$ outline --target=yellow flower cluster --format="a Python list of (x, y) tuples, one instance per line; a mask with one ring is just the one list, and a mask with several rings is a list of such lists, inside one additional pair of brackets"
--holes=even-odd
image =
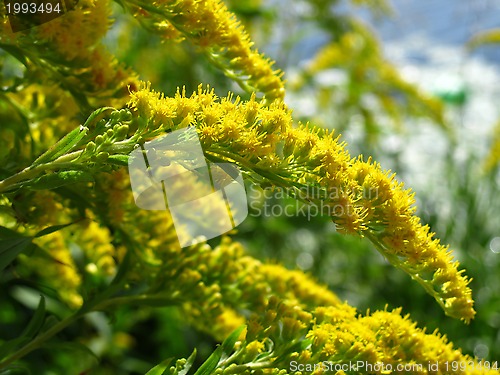
[(107, 32), (111, 24), (110, 19), (111, 9), (109, 0), (80, 0), (77, 4), (74, 10), (67, 12), (63, 17), (59, 17), (49, 22), (40, 25), (33, 29), (33, 34), (32, 38), (42, 44), (49, 43), (46, 47), (52, 47), (66, 60), (72, 60), (78, 58), (87, 57), (88, 54)]
[[(128, 93), (127, 86), (134, 87), (138, 84), (137, 76), (133, 71), (117, 61), (115, 57), (106, 50), (101, 42), (111, 25), (111, 2), (107, 0), (84, 0), (78, 2), (74, 9), (59, 17), (24, 32), (11, 34), (7, 16), (2, 18), (3, 25), (0, 31), (0, 41), (17, 50), (18, 55), (27, 57), (27, 66), (30, 71), (38, 71), (35, 87), (42, 86), (42, 88), (35, 89), (28, 86), (14, 94), (9, 93), (8, 96), (29, 98), (36, 90), (43, 96), (55, 97), (47, 87), (62, 92), (60, 101), (65, 101), (68, 113), (76, 104), (81, 107), (123, 106)], [(79, 114), (80, 108), (76, 107), (66, 118), (71, 118)], [(44, 111), (44, 119), (58, 117), (48, 115)], [(68, 126), (69, 122), (50, 127), (57, 129), (60, 125)]]
[[(361, 373), (384, 373), (380, 366), (404, 366), (410, 374), (450, 373), (443, 366), (459, 363), (468, 364), (468, 368), (458, 373), (465, 374), (495, 374), (499, 372), (472, 370), (471, 365), (481, 368), (472, 359), (464, 355), (438, 333), (426, 334), (406, 317), (402, 317), (400, 308), (392, 312), (379, 311), (363, 316), (358, 315), (355, 308), (343, 303), (330, 291), (299, 271), (290, 271), (279, 265), (265, 264), (247, 255), (241, 245), (226, 238), (215, 248), (202, 244), (183, 249), (178, 246), (171, 218), (164, 212), (138, 210), (132, 203), (131, 191), (124, 189), (120, 199), (109, 206), (116, 211), (120, 205), (125, 212), (121, 221), (116, 221), (113, 226), (127, 232), (141, 247), (134, 253), (139, 261), (131, 279), (153, 285), (152, 295), (164, 303), (181, 305), (184, 317), (195, 326), (221, 340), (240, 325), (246, 323), (248, 328), (239, 346), (241, 362), (260, 363), (258, 358), (267, 358), (261, 367), (264, 374), (285, 373), (293, 366), (303, 365), (303, 374), (316, 374), (329, 373), (318, 367), (318, 363), (356, 363), (377, 368), (373, 372), (360, 370)], [(124, 179), (118, 185), (126, 184), (126, 174), (115, 172), (113, 180)], [(441, 364), (438, 372), (429, 371), (437, 363)], [(217, 373), (233, 373), (230, 367)], [(265, 357), (271, 348), (275, 348), (270, 358)], [(108, 197), (114, 192), (111, 188)]]
[[(252, 42), (241, 24), (221, 0), (183, 0), (177, 1), (157, 0), (150, 3), (133, 1), (129, 3), (139, 5), (142, 9), (136, 12), (136, 17), (143, 19), (152, 18), (154, 24), (160, 35), (165, 34), (171, 39), (172, 30), (165, 21), (171, 24), (187, 39), (206, 53), (210, 61), (228, 76), (237, 82), (248, 92), (261, 92), (269, 103), (277, 99), (284, 99), (284, 89), (281, 77), (282, 73), (272, 68), (273, 62), (252, 48)], [(157, 20), (158, 16), (166, 18)]]
[[(135, 75), (123, 67), (99, 44), (109, 27), (110, 4), (109, 0), (82, 0), (72, 12), (18, 37), (8, 31), (5, 16), (0, 27), (0, 42), (31, 51), (32, 63), (50, 77), (43, 85), (33, 84), (16, 93), (6, 94), (10, 101), (21, 108), (30, 108), (33, 141), (44, 148), (75, 124), (79, 101), (121, 106), (127, 83), (131, 92), (130, 106), (140, 119), (133, 125), (146, 123), (147, 131), (137, 127), (150, 137), (189, 126), (195, 126), (209, 160), (235, 162), (252, 179), (279, 187), (312, 205), (321, 206), (340, 231), (368, 238), (391, 263), (407, 272), (435, 297), (447, 314), (468, 321), (474, 316), (469, 281), (458, 268), (447, 247), (441, 244), (415, 214), (414, 197), (391, 173), (369, 159), (352, 158), (337, 135), (308, 125), (293, 126), (291, 114), (282, 101), (284, 94), (281, 73), (272, 69), (272, 63), (252, 48), (252, 43), (240, 24), (220, 0), (157, 0), (149, 3), (129, 0), (122, 2), (138, 8), (137, 17), (152, 22), (165, 38), (185, 37), (205, 52), (212, 63), (250, 92), (264, 93), (264, 99), (259, 102), (254, 94), (246, 103), (230, 96), (220, 99), (211, 91), (201, 89), (189, 97), (179, 91), (172, 99), (151, 91), (149, 85), (137, 90)], [(84, 303), (80, 290), (89, 280), (78, 270), (70, 248), (84, 256), (87, 266), (84, 270), (107, 283), (128, 250), (132, 259), (123, 295), (110, 297), (109, 301), (133, 299), (158, 305), (180, 304), (187, 320), (216, 337), (222, 337), (244, 322), (249, 325), (240, 345), (241, 358), (270, 374), (286, 374), (292, 362), (311, 365), (323, 362), (361, 361), (366, 364), (413, 365), (407, 373), (433, 373), (429, 368), (430, 363), (449, 364), (470, 361), (437, 333), (427, 334), (396, 310), (358, 316), (354, 308), (340, 301), (336, 295), (302, 272), (288, 270), (279, 265), (265, 264), (247, 255), (240, 244), (225, 238), (214, 248), (202, 243), (181, 250), (176, 237), (184, 228), (175, 228), (169, 212), (140, 210), (134, 204), (126, 173), (121, 170), (107, 176), (96, 176), (92, 191), (95, 204), (78, 211), (99, 221), (86, 220), (59, 231), (33, 240), (45, 253), (19, 257), (23, 272), (35, 272), (74, 309)], [(39, 227), (71, 221), (72, 216), (53, 192), (32, 193), (30, 203), (42, 200), (39, 206), (25, 207), (31, 224)], [(353, 56), (360, 45), (355, 36), (347, 34), (338, 46), (330, 48), (315, 63), (315, 69), (320, 69), (325, 61)], [(380, 80), (391, 79), (401, 85), (391, 70), (380, 70)], [(292, 372), (320, 374), (328, 371), (314, 367)], [(13, 143), (11, 134), (1, 131), (0, 138)], [(393, 103), (383, 99), (382, 104), (390, 113)], [(493, 373), (497, 371), (467, 371), (462, 374)], [(436, 373), (448, 373), (448, 368), (439, 368)], [(134, 290), (145, 291), (140, 296), (133, 295)], [(364, 372), (387, 373), (384, 369)], [(110, 143), (112, 129), (105, 136)], [(362, 65), (356, 72), (367, 73)], [(39, 56), (48, 56), (49, 65)], [(239, 373), (250, 373), (251, 366)], [(359, 55), (367, 52), (360, 46)]]
[(12, 43), (16, 40), (20, 33), (15, 33), (12, 29), (6, 11), (5, 7), (5, 3), (1, 2), (0, 5), (0, 42), (5, 43)]
[[(241, 345), (247, 362), (257, 365), (266, 350), (272, 350), (265, 366), (273, 368), (263, 372), (270, 373), (277, 368), (292, 370), (296, 373), (305, 374), (348, 373), (371, 374), (390, 374), (394, 373), (417, 374), (499, 374), (498, 370), (492, 369), (455, 349), (447, 339), (436, 331), (430, 334), (419, 328), (406, 316), (401, 316), (401, 309), (378, 311), (364, 315), (357, 315), (356, 310), (347, 305), (313, 308), (310, 313), (286, 302), (271, 298), (266, 313), (260, 316), (254, 316), (248, 327), (245, 340)], [(263, 345), (269, 338), (274, 345)]]
[[(29, 108), (32, 122), (31, 127), (31, 136), (36, 147), (34, 151), (34, 155), (26, 155), (27, 158), (31, 158), (35, 155), (38, 155), (51, 146), (59, 139), (80, 124), (76, 116), (79, 111), (78, 105), (69, 93), (61, 88), (55, 83), (49, 84), (47, 83), (43, 85), (37, 84), (30, 85), (24, 89), (18, 92), (9, 94), (10, 100), (20, 108)], [(51, 117), (47, 116), (47, 111), (51, 111)]]
[[(212, 248), (206, 244), (200, 244), (181, 249), (178, 243), (176, 233), (180, 228), (174, 228), (172, 220), (167, 211), (147, 211), (139, 209), (134, 203), (127, 174), (120, 170), (108, 175), (98, 176), (95, 188), (103, 198), (99, 213), (120, 213), (105, 216), (104, 220), (110, 223), (115, 232), (133, 253), (134, 258), (133, 267), (128, 274), (129, 283), (144, 283), (153, 287), (149, 294), (162, 301), (183, 306), (184, 316), (196, 326), (219, 338), (223, 338), (236, 328), (245, 322), (244, 312), (248, 310), (257, 313), (264, 312), (271, 296), (276, 296), (304, 309), (312, 309), (319, 305), (331, 306), (342, 305), (336, 295), (325, 287), (320, 286), (311, 278), (299, 271), (290, 271), (280, 265), (265, 264), (246, 254), (241, 244), (231, 241), (229, 237), (224, 237), (219, 246)], [(109, 232), (91, 221), (87, 228), (81, 227), (71, 239), (90, 257), (86, 244), (99, 243), (98, 248), (105, 249), (94, 257), (108, 259), (112, 251), (107, 243), (111, 240)], [(123, 241), (124, 234), (131, 242)], [(119, 254), (115, 254), (114, 259), (123, 257)], [(85, 241), (86, 237), (93, 242)]]
[(130, 107), (146, 120), (150, 128), (162, 132), (192, 125), (196, 126), (207, 157), (217, 160), (228, 160), (236, 163), (255, 178), (261, 178), (292, 193), (320, 186), (324, 196), (300, 193), (301, 198), (314, 204), (320, 204), (342, 232), (368, 237), (391, 263), (407, 272), (425, 288), (440, 304), (448, 315), (468, 321), (474, 316), (473, 304), (467, 278), (457, 269), (458, 263), (454, 263), (447, 247), (441, 245), (415, 215), (414, 197), (390, 172), (382, 170), (379, 164), (357, 158), (352, 159), (338, 138), (331, 133), (306, 126), (293, 127), (289, 111), (281, 104), (273, 104), (268, 107), (253, 98), (246, 103), (231, 97), (218, 99), (212, 91), (200, 89), (188, 98), (179, 92), (172, 98), (165, 98), (146, 87), (131, 94)]
[[(401, 310), (379, 311), (363, 316), (357, 314), (356, 309), (340, 301), (331, 291), (321, 286), (301, 272), (288, 270), (281, 266), (265, 264), (245, 254), (243, 247), (226, 237), (219, 246), (212, 249), (204, 243), (180, 250), (171, 236), (173, 230), (167, 214), (156, 212), (141, 216), (137, 212), (130, 216), (135, 222), (123, 221), (122, 226), (137, 242), (144, 245), (135, 254), (141, 260), (135, 264), (137, 281), (148, 279), (157, 302), (183, 306), (183, 316), (196, 327), (220, 339), (242, 324), (247, 323), (247, 331), (236, 348), (242, 353), (235, 357), (243, 363), (230, 365), (226, 370), (218, 369), (215, 373), (230, 374), (249, 363), (260, 368), (263, 374), (286, 374), (288, 370), (300, 366), (302, 374), (316, 374), (331, 373), (318, 364), (345, 364), (351, 363), (376, 370), (360, 369), (359, 373), (383, 374), (389, 368), (404, 368), (407, 374), (499, 374), (493, 370), (482, 369), (480, 364), (453, 347), (445, 338), (437, 333), (427, 334), (406, 317), (401, 317)], [(455, 364), (461, 364), (457, 371), (450, 371)]]
[(176, 230), (167, 212), (140, 210), (128, 204), (128, 199), (123, 199), (122, 208), (127, 208), (122, 222), (112, 225), (117, 229), (125, 232), (139, 246), (134, 253), (134, 267), (128, 276), (132, 283), (139, 282), (157, 286), (151, 293), (159, 299), (183, 306), (184, 316), (196, 326), (221, 339), (245, 321), (242, 312), (249, 309), (254, 312), (262, 312), (267, 305), (269, 297), (274, 295), (305, 308), (311, 308), (318, 305), (336, 305), (340, 303), (334, 293), (319, 285), (309, 277), (298, 271), (290, 271), (279, 265), (267, 265), (245, 254), (243, 247), (227, 238), (223, 238), (221, 244), (213, 249), (205, 243), (181, 249), (177, 241)]

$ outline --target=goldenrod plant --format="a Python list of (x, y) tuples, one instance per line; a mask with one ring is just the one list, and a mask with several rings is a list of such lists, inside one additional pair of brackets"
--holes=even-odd
[[(0, 59), (2, 66), (0, 101), (0, 272), (1, 292), (0, 374), (22, 373), (171, 374), (498, 374), (497, 363), (465, 353), (438, 331), (418, 327), (402, 309), (388, 307), (361, 312), (312, 275), (250, 254), (235, 228), (216, 239), (197, 238), (190, 247), (180, 247), (177, 232), (189, 229), (177, 226), (172, 210), (143, 210), (136, 204), (127, 167), (132, 153), (152, 141), (184, 129), (194, 129), (208, 163), (230, 163), (241, 170), (248, 188), (280, 191), (314, 211), (319, 223), (325, 216), (339, 234), (368, 244), (390, 263), (422, 287), (448, 317), (469, 324), (476, 315), (469, 279), (449, 249), (416, 214), (415, 194), (392, 173), (368, 156), (352, 156), (336, 131), (293, 120), (292, 109), (285, 104), (283, 73), (270, 58), (258, 52), (237, 16), (220, 0), (137, 1), (82, 0), (72, 9), (53, 20), (15, 33), (11, 28), (11, 10), (1, 3)], [(383, 80), (387, 86), (375, 92), (387, 112), (399, 117), (415, 105), (441, 122), (440, 103), (424, 96), (398, 76), (396, 70), (382, 59), (369, 30), (349, 19), (342, 24), (340, 43), (327, 45), (304, 74), (309, 77), (326, 67), (358, 60), (352, 38), (371, 44), (369, 55), (377, 74), (367, 94)], [(113, 15), (127, 32), (146, 30), (153, 41), (159, 61), (144, 56), (143, 65), (157, 64), (159, 72), (177, 58), (187, 64), (186, 56), (196, 55), (199, 60), (184, 68), (232, 85), (234, 92), (217, 95), (218, 86), (211, 81), (163, 94), (162, 84), (116, 57), (107, 45)], [(407, 103), (401, 104), (391, 98), (391, 90), (407, 93)], [(186, 194), (199, 188), (196, 179), (184, 181)], [(248, 8), (259, 14), (260, 2), (247, 1)], [(367, 113), (354, 95), (349, 105)], [(153, 322), (145, 334), (137, 327), (145, 322)], [(322, 10), (328, 3), (311, 1), (311, 6)], [(363, 65), (353, 70), (365, 76)], [(326, 251), (341, 252), (349, 249), (335, 248)]]

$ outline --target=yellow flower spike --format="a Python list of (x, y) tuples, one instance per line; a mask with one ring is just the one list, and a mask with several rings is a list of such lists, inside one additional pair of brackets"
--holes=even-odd
[(130, 93), (130, 99), (128, 105), (138, 112), (139, 116), (149, 120), (153, 114), (162, 113), (161, 109), (157, 108), (158, 95), (154, 90), (150, 90), (151, 84), (150, 82), (142, 82), (139, 90)]
[(313, 280), (300, 271), (288, 271), (284, 272), (283, 267), (279, 265), (261, 264), (259, 270), (263, 278), (271, 287), (274, 292), (280, 294), (288, 299), (299, 298), (302, 303), (306, 303), (311, 306), (315, 304), (324, 305), (337, 305), (341, 303), (336, 295), (325, 287), (321, 287)]
[(245, 351), (244, 354), (244, 358), (249, 362), (255, 359), (255, 357), (263, 351), (265, 347), (263, 343), (259, 341), (255, 340), (246, 345)]
[[(179, 252), (160, 268), (177, 276), (177, 269), (194, 268), (202, 277), (197, 286), (193, 287), (185, 280), (174, 285), (184, 285), (181, 295), (184, 300), (204, 301), (195, 306), (191, 304), (185, 306), (185, 316), (197, 327), (214, 335), (219, 338), (227, 336), (242, 319), (238, 312), (242, 309), (247, 310), (251, 300), (251, 311), (262, 317), (260, 323), (250, 320), (248, 330), (250, 338), (258, 334), (260, 325), (271, 326), (281, 314), (294, 319), (298, 325), (290, 321), (296, 332), (304, 323), (308, 324), (311, 320), (311, 314), (306, 310), (321, 304), (336, 306), (340, 304), (337, 297), (325, 287), (321, 286), (299, 271), (291, 271), (277, 265), (272, 266), (263, 264), (259, 261), (246, 255), (241, 245), (225, 238), (219, 246), (212, 250), (208, 249), (201, 251), (196, 249)], [(207, 306), (209, 297), (218, 293), (217, 308)], [(218, 289), (212, 290), (215, 285)], [(286, 304), (279, 303), (284, 300)]]
[(327, 343), (330, 337), (330, 335), (328, 331), (323, 328), (325, 327), (319, 327), (317, 326), (310, 330), (306, 336), (306, 338), (311, 339), (312, 341), (312, 346), (311, 348), (313, 353), (317, 353), (323, 349), (323, 348)]
[(44, 43), (49, 42), (54, 49), (65, 59), (70, 60), (87, 56), (88, 52), (107, 32), (111, 24), (109, 17), (111, 13), (110, 1), (106, 0), (98, 0), (94, 1), (80, 1), (72, 11), (66, 13), (63, 17), (59, 17), (49, 22), (40, 25), (34, 29), (36, 35), (35, 40)]
[(233, 309), (225, 307), (221, 314), (216, 317), (212, 323), (212, 328), (211, 333), (217, 338), (224, 339), (228, 334), (228, 332), (232, 332), (242, 325), (247, 324), (247, 331), (250, 323), (247, 323), (245, 318)]
[[(478, 362), (465, 355), (436, 330), (431, 335), (420, 329), (407, 316), (401, 316), (401, 309), (378, 311), (364, 316), (352, 314), (346, 314), (341, 318), (343, 307), (318, 307), (312, 312), (315, 317), (305, 338), (311, 343), (310, 352), (300, 354), (301, 364), (312, 366), (319, 363), (351, 363), (359, 366), (356, 373), (366, 373), (389, 374), (394, 373), (419, 374), (463, 374), (467, 375), (478, 374), (498, 374), (498, 371), (484, 368)], [(462, 365), (457, 371), (451, 368), (451, 363)], [(295, 356), (290, 357), (295, 360)]]
[[(218, 0), (195, 1), (191, 0), (168, 1), (162, 0), (156, 0), (152, 4), (136, 2), (129, 4), (133, 7), (137, 4), (144, 8), (147, 12), (136, 12), (135, 16), (150, 22), (152, 27), (160, 30), (160, 33), (165, 30), (165, 21), (169, 22), (186, 39), (201, 49), (212, 63), (229, 77), (233, 79), (247, 92), (261, 92), (269, 103), (284, 98), (284, 85), (281, 79), (282, 73), (278, 70), (273, 70), (273, 62), (266, 58), (256, 50), (252, 48), (252, 43), (248, 35), (234, 14), (230, 12), (222, 1)], [(170, 37), (172, 32), (168, 31), (166, 36)]]
[[(438, 242), (415, 214), (414, 193), (404, 188), (392, 172), (382, 170), (379, 164), (369, 159), (365, 162), (358, 158), (352, 159), (339, 137), (308, 125), (300, 125), (294, 129), (289, 111), (282, 105), (265, 106), (253, 97), (246, 103), (236, 99), (231, 103), (231, 95), (221, 100), (214, 95), (213, 90), (200, 88), (189, 97), (179, 92), (172, 98), (163, 98), (145, 85), (140, 91), (132, 93), (129, 105), (135, 110), (140, 108), (147, 118), (154, 117), (158, 110), (168, 103), (171, 112), (177, 115), (167, 124), (154, 124), (155, 129), (179, 129), (191, 124), (196, 124), (205, 153), (216, 160), (233, 161), (248, 172), (260, 175), (276, 186), (286, 189), (299, 186), (304, 188), (308, 193), (300, 198), (315, 204), (323, 203), (330, 209), (329, 213), (340, 232), (368, 238), (393, 265), (403, 270), (423, 286), (426, 291), (434, 297), (448, 315), (468, 321), (475, 315), (467, 278), (459, 272), (447, 248)], [(434, 274), (440, 270), (446, 270), (438, 275), (441, 283), (450, 282), (452, 286), (445, 289), (434, 281)], [(309, 193), (312, 186), (324, 189), (327, 194), (326, 198)], [(265, 121), (274, 122), (279, 129), (269, 136)], [(232, 134), (222, 138), (220, 134)]]
[(310, 361), (312, 356), (312, 354), (311, 350), (302, 350), (297, 358), (297, 362), (300, 363), (306, 363)]

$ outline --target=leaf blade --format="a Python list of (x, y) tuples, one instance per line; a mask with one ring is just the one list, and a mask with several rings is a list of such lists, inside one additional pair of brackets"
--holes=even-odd
[(197, 370), (194, 375), (208, 375), (212, 374), (222, 360), (228, 358), (234, 347), (241, 333), (246, 327), (244, 324), (230, 334), (223, 342)]
[(69, 133), (67, 134), (54, 145), (51, 147), (34, 161), (31, 167), (32, 167), (52, 161), (72, 150), (80, 140), (84, 138), (88, 131), (88, 127), (81, 126), (74, 129)]
[(50, 190), (69, 185), (77, 183), (94, 182), (94, 178), (90, 173), (82, 171), (72, 170), (74, 171), (64, 171), (42, 175), (31, 182), (27, 185), (30, 189), (35, 190)]
[(171, 358), (170, 358), (163, 361), (159, 364), (154, 367), (148, 371), (145, 375), (163, 375), (169, 366), (173, 359)]
[(32, 338), (39, 332), (42, 327), (45, 320), (46, 310), (46, 305), (44, 296), (40, 296), (40, 301), (38, 306), (34, 313), (32, 318), (20, 336), (21, 337), (25, 337)]
[(2, 272), (9, 264), (13, 262), (16, 257), (21, 253), (27, 249), (28, 249), (32, 242), (31, 243), (32, 237), (24, 237), (22, 238), (12, 239), (0, 240), (0, 272)]

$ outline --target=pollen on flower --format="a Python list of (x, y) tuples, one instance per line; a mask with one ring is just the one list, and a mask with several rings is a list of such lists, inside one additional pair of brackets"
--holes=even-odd
[[(339, 231), (370, 238), (394, 265), (403, 269), (424, 285), (432, 282), (434, 273), (443, 269), (448, 271), (440, 274), (440, 279), (452, 284), (453, 288), (444, 290), (437, 285), (430, 292), (448, 314), (462, 318), (467, 321), (474, 315), (467, 280), (453, 264), (447, 248), (434, 239), (427, 226), (422, 225), (419, 218), (415, 216), (414, 193), (404, 188), (391, 172), (382, 170), (379, 164), (359, 158), (352, 159), (338, 136), (307, 125), (293, 126), (289, 112), (285, 106), (276, 104), (267, 106), (253, 98), (244, 103), (237, 98), (232, 101), (232, 94), (223, 99), (218, 98), (210, 88), (200, 88), (189, 97), (179, 91), (174, 98), (162, 98), (146, 85), (139, 91), (131, 94), (129, 105), (147, 118), (155, 118), (165, 105), (169, 108), (168, 128), (178, 129), (192, 124), (197, 126), (202, 144), (206, 151), (221, 155), (236, 162), (244, 161), (240, 167), (253, 171), (262, 168), (281, 177), (286, 181), (297, 181), (302, 184), (312, 184), (337, 193), (328, 195), (327, 207), (331, 207), (330, 214)], [(275, 181), (276, 186), (287, 187), (287, 182)], [(325, 198), (306, 196), (314, 202)], [(163, 128), (165, 124), (155, 123), (154, 128)], [(270, 126), (275, 130), (272, 134), (267, 134)], [(452, 289), (453, 296), (444, 295)]]
[(156, 6), (161, 10), (165, 18), (155, 17), (148, 13), (144, 14), (137, 11), (136, 17), (142, 17), (147, 20), (153, 18), (151, 26), (157, 29), (159, 33), (170, 39), (172, 35), (179, 40), (179, 36), (173, 32), (167, 22), (176, 29), (178, 33), (204, 51), (209, 57), (209, 61), (214, 61), (216, 66), (220, 68), (229, 76), (237, 76), (241, 78), (237, 81), (249, 92), (254, 91), (261, 92), (269, 102), (280, 101), (284, 98), (284, 85), (281, 79), (282, 73), (272, 68), (273, 63), (252, 47), (252, 42), (241, 24), (221, 0), (196, 1), (188, 0), (182, 0), (177, 2), (157, 1)]
[(88, 53), (106, 33), (110, 26), (109, 16), (111, 11), (109, 1), (105, 0), (97, 1), (80, 1), (73, 11), (67, 13), (64, 17), (60, 17), (36, 27), (37, 39), (45, 43), (49, 42), (54, 46), (55, 50), (68, 60), (72, 60), (78, 57), (87, 56)]

